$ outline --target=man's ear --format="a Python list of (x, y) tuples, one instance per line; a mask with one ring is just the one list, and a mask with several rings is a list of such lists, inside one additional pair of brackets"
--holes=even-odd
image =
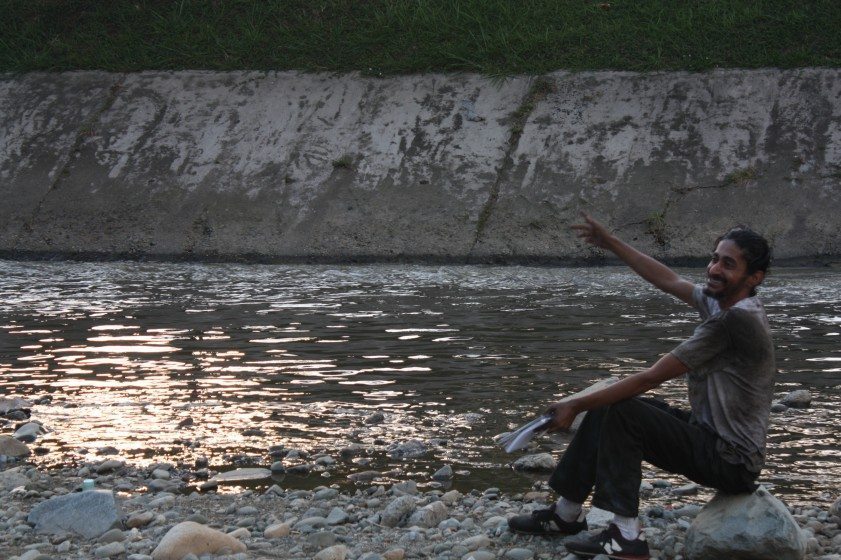
[(752, 289), (762, 284), (764, 280), (765, 276), (765, 271), (758, 270), (748, 276), (748, 282)]

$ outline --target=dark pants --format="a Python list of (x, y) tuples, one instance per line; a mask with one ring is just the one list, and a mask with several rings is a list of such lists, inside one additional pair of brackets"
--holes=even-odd
[(588, 412), (549, 480), (549, 485), (560, 495), (574, 502), (583, 503), (595, 486), (592, 505), (622, 516), (633, 517), (637, 515), (639, 504), (639, 489), (641, 482), (641, 461), (646, 461), (664, 470), (683, 475), (697, 483), (729, 493), (752, 492), (755, 488), (754, 481), (757, 475), (741, 465), (735, 465), (722, 459), (717, 449), (718, 436), (711, 431), (689, 421), (689, 414), (655, 399), (633, 398)]

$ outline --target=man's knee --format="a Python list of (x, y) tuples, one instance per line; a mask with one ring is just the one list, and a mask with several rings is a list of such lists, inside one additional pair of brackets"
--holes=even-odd
[(604, 416), (602, 422), (602, 430), (617, 431), (624, 433), (628, 433), (636, 428), (646, 432), (658, 423), (657, 417), (662, 415), (662, 411), (637, 398), (631, 398), (611, 404), (604, 409)]

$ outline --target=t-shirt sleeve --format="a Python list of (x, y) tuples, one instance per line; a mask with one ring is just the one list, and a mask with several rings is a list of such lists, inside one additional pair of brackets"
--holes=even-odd
[(720, 315), (705, 321), (696, 328), (692, 336), (670, 352), (674, 356), (692, 371), (728, 348), (730, 344), (730, 337), (723, 317)]
[(711, 298), (709, 298), (703, 294), (703, 288), (699, 285), (695, 285), (692, 294), (694, 306), (699, 313), (702, 319), (706, 320), (708, 318), (712, 315), (714, 311), (711, 306)]

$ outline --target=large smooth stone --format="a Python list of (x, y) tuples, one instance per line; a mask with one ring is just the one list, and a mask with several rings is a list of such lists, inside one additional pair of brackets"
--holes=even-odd
[(436, 501), (414, 512), (409, 519), (407, 525), (412, 526), (418, 526), (424, 528), (431, 528), (435, 527), (441, 522), (447, 518), (448, 514), (448, 510), (444, 503), (440, 501)]
[(46, 431), (40, 423), (36, 422), (29, 422), (19, 427), (13, 434), (13, 438), (23, 442), (32, 442), (41, 434), (46, 433)]
[(314, 560), (343, 560), (347, 557), (348, 551), (347, 547), (343, 545), (335, 545), (320, 551), (314, 556)]
[(453, 468), (449, 465), (444, 465), (432, 475), (432, 479), (436, 481), (447, 481), (453, 479)]
[(4, 415), (13, 410), (28, 409), (32, 408), (33, 404), (27, 400), (15, 397), (16, 398), (10, 398), (4, 397), (0, 399), (0, 415)]
[(399, 525), (415, 511), (416, 507), (416, 501), (414, 497), (407, 495), (396, 498), (383, 510), (381, 516), (381, 524), (386, 527), (393, 528)]
[(789, 393), (780, 400), (781, 403), (792, 408), (808, 408), (811, 403), (811, 393), (806, 389), (799, 389), (801, 390), (796, 390)]
[(830, 514), (833, 515), (837, 516), (841, 516), (841, 497), (839, 497), (830, 507)]
[(548, 453), (542, 453), (540, 454), (527, 455), (517, 459), (512, 466), (514, 470), (521, 471), (544, 472), (549, 472), (553, 471), (556, 465), (556, 462), (552, 455)]
[(152, 553), (153, 560), (181, 560), (185, 555), (192, 554), (199, 556), (206, 554), (215, 554), (227, 552), (238, 553), (246, 551), (246, 545), (235, 538), (219, 531), (191, 521), (186, 521), (176, 525), (169, 530)]
[(394, 459), (401, 459), (416, 458), (422, 456), (428, 452), (428, 447), (422, 442), (418, 440), (410, 440), (405, 442), (394, 443), (388, 446), (386, 450), (390, 457)]
[(223, 483), (239, 482), (259, 480), (270, 478), (272, 474), (270, 470), (262, 468), (242, 468), (231, 471), (220, 473), (210, 479), (210, 482)]
[(0, 435), (0, 455), (4, 455), (16, 458), (24, 457), (29, 455), (30, 451), (27, 445), (8, 435)]
[(0, 490), (11, 490), (20, 486), (24, 486), (29, 482), (29, 478), (26, 476), (24, 467), (15, 467), (17, 468), (8, 469), (4, 471), (0, 471)]
[(27, 519), (30, 524), (34, 524), (36, 533), (59, 534), (66, 532), (74, 533), (89, 539), (98, 537), (110, 529), (120, 520), (121, 516), (112, 492), (107, 490), (91, 490), (78, 493), (73, 493), (54, 497), (38, 504), (31, 511)]
[(806, 554), (806, 539), (786, 507), (763, 487), (752, 494), (733, 495), (717, 494), (700, 512), (688, 530), (685, 542), (685, 555), (688, 560), (726, 559), (731, 560), (762, 560), (770, 558), (777, 560), (801, 560)]

